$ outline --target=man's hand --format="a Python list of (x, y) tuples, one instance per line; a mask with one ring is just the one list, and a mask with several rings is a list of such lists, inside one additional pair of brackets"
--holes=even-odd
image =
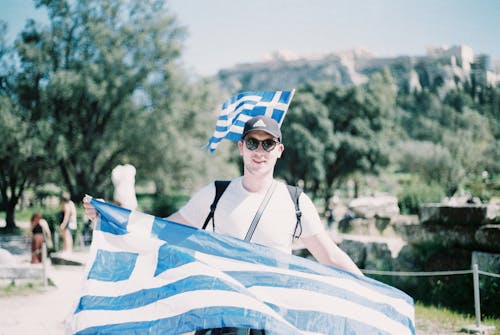
[(91, 221), (95, 223), (97, 221), (98, 215), (97, 211), (96, 210), (90, 203), (90, 199), (92, 199), (88, 196), (85, 196), (82, 202), (83, 202), (84, 210), (85, 214)]

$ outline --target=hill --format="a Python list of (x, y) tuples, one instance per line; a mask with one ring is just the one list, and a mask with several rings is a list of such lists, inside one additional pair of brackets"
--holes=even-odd
[(434, 47), (428, 48), (424, 56), (401, 56), (389, 58), (378, 58), (368, 51), (360, 49), (330, 54), (318, 57), (289, 58), (277, 52), (271, 60), (257, 63), (240, 64), (232, 68), (219, 71), (216, 77), (220, 82), (222, 87), (232, 92), (246, 90), (274, 90), (294, 88), (308, 81), (326, 81), (339, 85), (357, 85), (367, 82), (370, 75), (385, 68), (389, 70), (399, 89), (407, 91), (419, 90), (425, 87), (438, 87), (446, 90), (459, 87), (468, 82), (480, 85), (495, 85), (499, 82), (500, 78), (496, 73), (500, 61), (492, 61), (490, 56), (483, 54), (475, 55), (473, 49), (464, 45), (459, 45), (448, 47)]

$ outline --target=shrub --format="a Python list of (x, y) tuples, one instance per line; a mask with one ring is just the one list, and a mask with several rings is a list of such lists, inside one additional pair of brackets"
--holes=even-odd
[(406, 214), (418, 214), (420, 205), (426, 203), (433, 203), (440, 202), (445, 195), (443, 188), (439, 185), (435, 183), (428, 184), (423, 182), (418, 178), (414, 177), (404, 185), (402, 191), (398, 195), (398, 203), (401, 213)]
[(178, 210), (189, 198), (188, 196), (179, 194), (172, 194), (170, 195), (160, 195), (155, 197), (153, 201), (152, 210), (151, 214), (160, 217), (166, 217), (172, 214)]

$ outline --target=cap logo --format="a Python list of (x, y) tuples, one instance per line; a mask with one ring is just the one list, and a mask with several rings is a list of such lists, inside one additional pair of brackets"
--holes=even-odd
[(259, 120), (252, 126), (255, 127), (266, 127), (266, 125), (263, 120)]

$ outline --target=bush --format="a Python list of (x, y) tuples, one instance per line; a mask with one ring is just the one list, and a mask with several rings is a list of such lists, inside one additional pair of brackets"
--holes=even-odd
[(433, 203), (440, 202), (445, 195), (443, 188), (439, 185), (435, 183), (428, 184), (423, 182), (418, 178), (413, 178), (404, 185), (402, 191), (398, 195), (398, 204), (402, 214), (418, 214), (420, 205), (426, 203)]
[(166, 217), (172, 214), (178, 210), (189, 198), (188, 196), (179, 194), (173, 194), (171, 195), (164, 195), (156, 196), (153, 201), (152, 210), (151, 214), (160, 217)]
[(410, 141), (401, 143), (398, 147), (399, 156), (397, 160), (401, 170), (402, 171), (418, 176), (425, 182), (431, 185), (432, 183), (441, 185), (441, 186), (448, 196), (452, 196), (465, 176), (465, 171), (461, 164), (450, 152), (450, 150), (442, 145), (426, 141)]

